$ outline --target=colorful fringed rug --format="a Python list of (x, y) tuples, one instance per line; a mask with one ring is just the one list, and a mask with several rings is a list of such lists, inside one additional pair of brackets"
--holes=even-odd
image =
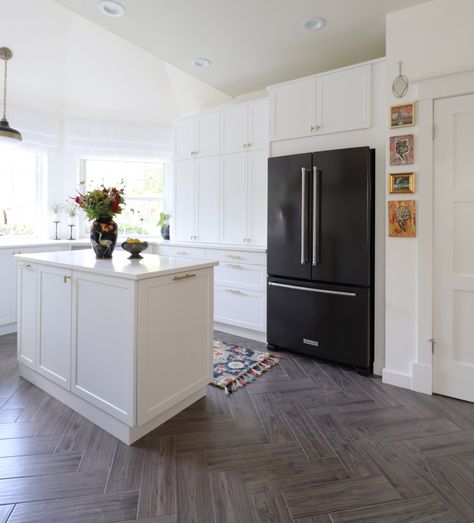
[(252, 350), (247, 348), (222, 342), (214, 339), (214, 378), (211, 383), (216, 386), (223, 388), (226, 395), (230, 394), (239, 388), (243, 387), (255, 380), (272, 367), (278, 364), (281, 356), (273, 353)]

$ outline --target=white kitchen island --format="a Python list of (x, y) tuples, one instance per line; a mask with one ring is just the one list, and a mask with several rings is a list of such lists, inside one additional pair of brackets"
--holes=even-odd
[(67, 405), (127, 444), (132, 443), (203, 396), (207, 385), (212, 378), (213, 310), (213, 267), (218, 263), (213, 261), (185, 259), (144, 254), (142, 260), (128, 260), (128, 254), (118, 252), (109, 260), (97, 260), (92, 251), (75, 251), (18, 255), (18, 355), (21, 376)]

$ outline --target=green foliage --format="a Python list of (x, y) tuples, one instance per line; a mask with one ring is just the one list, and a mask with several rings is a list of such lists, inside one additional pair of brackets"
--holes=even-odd
[(159, 220), (157, 224), (159, 227), (163, 227), (165, 225), (169, 224), (169, 223), (171, 216), (172, 215), (162, 212), (160, 212), (160, 215)]

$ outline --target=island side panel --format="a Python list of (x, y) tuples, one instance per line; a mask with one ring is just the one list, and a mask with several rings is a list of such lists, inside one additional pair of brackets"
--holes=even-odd
[(136, 421), (135, 401), (135, 304), (136, 282), (131, 280), (95, 275), (89, 272), (73, 271), (73, 303), (72, 310), (73, 318), (71, 391), (85, 400), (130, 426), (134, 426)]
[(157, 417), (165, 420), (167, 411), (171, 412), (176, 405), (185, 403), (188, 398), (194, 401), (205, 394), (205, 388), (212, 378), (213, 330), (213, 268), (178, 273), (140, 281), (138, 287), (138, 340), (137, 383), (138, 391), (137, 414), (137, 424), (141, 425)]

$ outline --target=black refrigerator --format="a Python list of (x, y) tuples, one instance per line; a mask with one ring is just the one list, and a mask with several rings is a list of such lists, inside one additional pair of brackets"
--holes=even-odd
[(373, 357), (374, 230), (374, 169), (375, 151), (366, 146), (272, 158), (269, 159), (268, 182), (268, 245), (267, 340), (270, 348), (294, 351), (350, 366), (365, 374), (372, 373)]

